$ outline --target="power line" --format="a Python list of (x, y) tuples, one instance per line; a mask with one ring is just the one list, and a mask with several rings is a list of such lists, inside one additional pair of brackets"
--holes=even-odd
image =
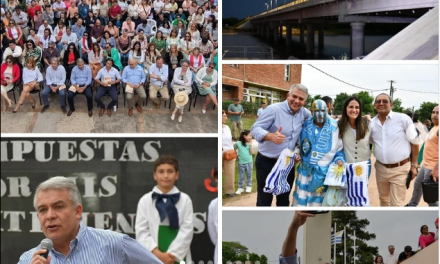
[[(338, 81), (353, 87), (364, 90), (375, 92), (389, 90), (387, 89), (382, 89), (378, 90), (370, 89), (366, 88), (351, 84), (340, 79), (325, 72), (310, 64), (308, 64), (308, 65), (326, 75)], [(399, 88), (394, 88), (394, 91), (400, 90), (403, 91), (419, 93), (423, 93), (438, 94), (438, 92), (430, 92), (420, 91), (410, 90)], [(429, 80), (419, 80), (420, 81), (431, 81)], [(417, 81), (417, 80), (413, 80), (413, 81)]]
[(378, 91), (380, 90), (375, 90), (366, 88), (351, 84), (342, 80), (327, 73), (310, 64), (308, 64), (308, 65), (324, 74), (343, 83), (356, 88), (369, 91)]

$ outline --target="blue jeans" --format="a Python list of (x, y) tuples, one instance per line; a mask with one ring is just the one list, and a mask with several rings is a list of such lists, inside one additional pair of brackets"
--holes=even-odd
[(129, 53), (128, 51), (126, 54), (124, 54), (121, 52), (119, 52), (121, 60), (121, 62), (123, 66), (127, 66), (128, 65)]
[(239, 188), (244, 188), (244, 182), (245, 174), (247, 175), (246, 182), (246, 186), (248, 187), (252, 187), (252, 178), (253, 166), (253, 162), (249, 162), (251, 163), (242, 164), (238, 164), (239, 181), (238, 182)]
[(107, 25), (109, 20), (109, 16), (105, 17), (101, 17), (101, 15), (99, 18), (102, 25)]
[[(422, 196), (422, 183), (425, 179), (429, 179), (431, 174), (432, 170), (428, 169), (423, 166), (422, 166), (419, 171), (416, 178), (414, 183), (414, 187), (412, 197), (408, 204), (410, 206), (418, 206), (419, 203)], [(438, 202), (434, 203), (430, 203), (427, 205), (436, 207), (438, 206)]]
[[(48, 107), (49, 103), (48, 98), (48, 93), (49, 95), (52, 91), (51, 88), (47, 85), (46, 85), (43, 90), (42, 93), (42, 99), (45, 106), (47, 105)], [(60, 105), (61, 107), (65, 107), (65, 103), (66, 87), (65, 89), (59, 90), (58, 91), (60, 99)]]

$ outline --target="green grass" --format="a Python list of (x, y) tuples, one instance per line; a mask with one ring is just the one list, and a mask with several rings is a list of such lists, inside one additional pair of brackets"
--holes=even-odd
[[(255, 122), (257, 118), (254, 116), (250, 117), (242, 117), (243, 126), (243, 130), (244, 129), (250, 130), (252, 126)], [(231, 129), (231, 121), (229, 118), (226, 123)], [(232, 129), (231, 130), (232, 132)]]

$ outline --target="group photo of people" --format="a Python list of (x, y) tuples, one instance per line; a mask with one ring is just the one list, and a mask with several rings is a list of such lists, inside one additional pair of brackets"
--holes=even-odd
[[(218, 32), (218, 1), (180, 0), (135, 0), (131, 1), (85, 0), (24, 1), (2, 1), (1, 16), (2, 22), (1, 35), (2, 51), (1, 80), (2, 111), (11, 111), (16, 114), (24, 104), (29, 104), (34, 112), (38, 111), (43, 113), (56, 104), (65, 115), (70, 116), (76, 111), (74, 99), (79, 93), (85, 95), (87, 103), (87, 115), (92, 118), (95, 102), (100, 117), (106, 114), (110, 117), (118, 106), (121, 97), (127, 105), (126, 114), (131, 117), (135, 112), (143, 113), (150, 99), (156, 109), (160, 109), (161, 105), (175, 104), (168, 118), (182, 123), (184, 112), (184, 108), (198, 96), (205, 97), (202, 108), (197, 110), (204, 114), (217, 106)], [(40, 97), (40, 109), (35, 96), (36, 92)], [(102, 97), (109, 94), (110, 100)]]
[[(238, 65), (238, 67), (223, 66), (225, 76), (245, 67), (249, 88), (243, 88), (243, 98), (261, 101), (261, 104), (236, 98), (223, 101), (222, 123), (223, 202), (225, 206), (397, 206), (431, 206), (438, 207), (438, 187), (431, 186), (437, 186), (439, 159), (438, 139), (439, 109), (438, 103), (424, 103), (419, 112), (404, 112), (402, 107), (397, 111), (393, 103), (402, 103), (401, 99), (393, 98), (388, 92), (378, 92), (373, 95), (367, 92), (338, 94), (335, 99), (329, 96), (317, 95), (304, 84), (289, 84), (272, 77), (255, 81), (260, 65)], [(285, 98), (266, 106), (268, 90), (254, 88), (257, 84), (263, 86), (265, 82), (290, 86)], [(235, 92), (236, 87), (227, 86), (231, 92), (223, 93), (226, 97)]]

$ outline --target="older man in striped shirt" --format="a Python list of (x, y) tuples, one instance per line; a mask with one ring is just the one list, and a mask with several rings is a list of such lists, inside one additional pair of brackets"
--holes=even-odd
[(51, 239), (53, 243), (53, 248), (49, 252), (47, 259), (39, 255), (46, 253), (47, 249), (42, 249), (38, 246), (22, 254), (19, 260), (19, 264), (37, 263), (48, 264), (74, 263), (113, 264), (136, 264), (144, 263), (157, 264), (162, 263), (151, 253), (135, 240), (131, 238), (127, 235), (107, 230), (101, 230), (85, 226), (81, 221), (81, 217), (83, 210), (81, 202), (81, 196), (75, 183), (70, 179), (60, 176), (56, 176), (49, 179), (39, 185), (35, 193), (34, 200), (34, 206), (44, 234), (47, 238)]

